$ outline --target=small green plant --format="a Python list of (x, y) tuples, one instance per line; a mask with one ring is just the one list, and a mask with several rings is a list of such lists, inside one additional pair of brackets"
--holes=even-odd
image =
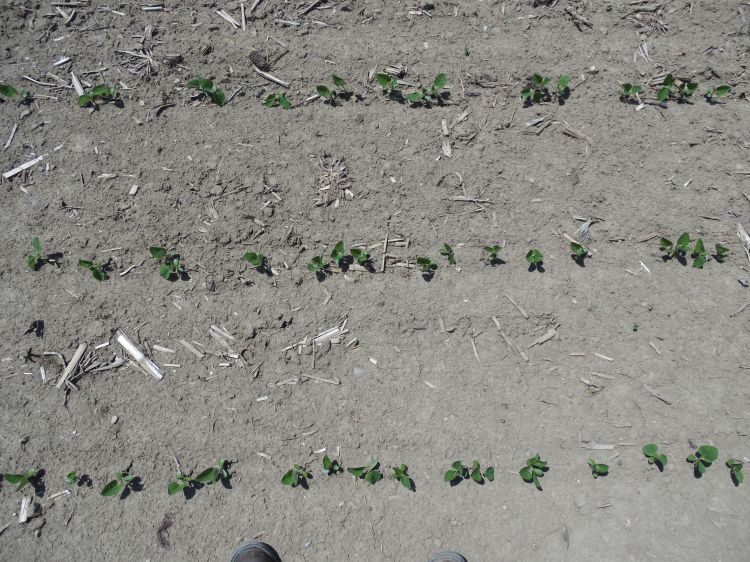
[(214, 103), (220, 107), (224, 106), (226, 102), (225, 94), (221, 89), (216, 88), (212, 80), (200, 78), (190, 80), (187, 84), (188, 87), (197, 89), (207, 97), (211, 99)]
[(14, 87), (8, 84), (0, 84), (0, 95), (1, 95), (7, 98), (12, 98), (20, 95), (20, 92)]
[(560, 97), (564, 97), (568, 96), (570, 92), (569, 85), (571, 81), (570, 75), (564, 74), (559, 77), (557, 84), (557, 95)]
[(438, 267), (430, 258), (422, 257), (417, 257), (416, 262), (420, 269), (421, 273), (425, 276), (431, 276)]
[(444, 73), (440, 73), (435, 78), (432, 85), (426, 87), (422, 86), (418, 91), (409, 94), (405, 97), (409, 102), (414, 104), (421, 103), (429, 104), (434, 103), (438, 103), (442, 100), (443, 92), (447, 83), (447, 77)]
[(271, 108), (278, 106), (286, 110), (288, 110), (292, 108), (291, 104), (284, 93), (277, 93), (268, 95), (263, 103), (266, 107)]
[(713, 446), (704, 445), (699, 447), (695, 453), (688, 456), (686, 461), (694, 465), (694, 474), (696, 478), (700, 478), (706, 471), (718, 458), (719, 449)]
[(98, 85), (91, 89), (89, 92), (79, 96), (79, 107), (83, 108), (91, 105), (98, 108), (97, 102), (101, 101), (105, 103), (116, 100), (118, 96), (116, 88), (111, 88), (104, 85)]
[(159, 273), (162, 278), (169, 280), (173, 280), (183, 276), (186, 272), (184, 265), (182, 263), (179, 255), (173, 251), (169, 251), (165, 248), (152, 246), (149, 249), (151, 256), (161, 262)]
[(329, 476), (335, 475), (343, 472), (343, 469), (338, 461), (334, 459), (330, 459), (326, 454), (322, 460), (322, 464), (323, 468)]
[(662, 87), (658, 90), (657, 95), (657, 100), (662, 103), (666, 102), (670, 97), (675, 87), (675, 83), (673, 75), (671, 73), (666, 75), (662, 83)]
[(342, 262), (346, 256), (344, 242), (339, 240), (334, 247), (331, 253), (331, 258), (337, 267), (341, 267)]
[(410, 491), (414, 490), (414, 483), (412, 478), (408, 474), (408, 468), (406, 464), (402, 464), (396, 467), (392, 467), (393, 473), (393, 477), (401, 483), (403, 487)]
[(663, 470), (668, 461), (667, 454), (659, 453), (657, 444), (646, 444), (642, 449), (643, 454), (645, 455), (647, 459), (649, 464), (655, 464), (661, 472)]
[(71, 486), (78, 483), (80, 478), (76, 471), (70, 471), (66, 476), (66, 483)]
[(33, 483), (38, 473), (37, 469), (29, 469), (23, 473), (19, 474), (6, 474), (3, 476), (5, 480), (11, 484), (16, 486), (16, 492), (21, 490), (28, 485)]
[(588, 249), (579, 243), (571, 242), (570, 245), (571, 254), (574, 260), (579, 262), (583, 262), (586, 257), (588, 257)]
[(104, 281), (107, 277), (106, 273), (103, 270), (103, 265), (99, 263), (93, 261), (87, 260), (79, 260), (79, 266), (90, 271), (93, 277), (98, 281)]
[(36, 271), (41, 264), (46, 262), (50, 259), (46, 256), (43, 256), (41, 252), (41, 244), (38, 238), (35, 237), (32, 241), (32, 253), (28, 256), (27, 261), (28, 266), (32, 271)]
[(347, 471), (358, 479), (363, 479), (372, 485), (373, 485), (382, 479), (383, 475), (378, 469), (380, 464), (378, 461), (373, 461), (367, 466), (348, 468)]
[(396, 78), (384, 73), (379, 73), (375, 75), (375, 78), (378, 83), (383, 89), (386, 94), (390, 96), (395, 96), (398, 92), (398, 82)]
[(703, 266), (706, 262), (708, 257), (708, 253), (706, 250), (702, 239), (697, 239), (691, 254), (693, 261), (692, 267), (697, 268), (703, 268)]
[(743, 467), (743, 463), (736, 459), (728, 459), (726, 462), (726, 466), (730, 469), (730, 473), (734, 483), (738, 487), (744, 480)]
[(683, 233), (678, 239), (675, 245), (671, 240), (664, 238), (660, 238), (660, 250), (664, 252), (666, 257), (670, 259), (674, 257), (680, 258), (685, 256), (690, 250), (689, 246), (690, 244), (690, 238), (688, 233)]
[(542, 266), (543, 262), (543, 255), (538, 249), (533, 248), (528, 251), (526, 255), (526, 259), (532, 269), (538, 269)]
[(110, 497), (120, 495), (125, 489), (127, 487), (132, 485), (136, 479), (136, 477), (131, 475), (125, 471), (119, 471), (114, 474), (115, 479), (107, 483), (102, 489), (100, 493), (103, 496)]
[(720, 85), (715, 88), (711, 88), (706, 92), (705, 96), (709, 102), (715, 102), (716, 98), (722, 97), (730, 93), (732, 89), (730, 85)]
[(605, 464), (601, 464), (592, 459), (588, 459), (588, 463), (590, 467), (593, 479), (596, 479), (601, 476), (606, 476), (609, 472), (609, 466)]
[(350, 251), (352, 256), (356, 261), (359, 265), (364, 266), (369, 262), (371, 258), (369, 253), (365, 250), (353, 248)]
[(679, 90), (680, 95), (683, 100), (689, 98), (694, 94), (698, 87), (698, 84), (693, 82), (683, 82)]
[(322, 256), (314, 256), (310, 262), (307, 265), (308, 270), (315, 273), (324, 273), (328, 265)]
[(244, 254), (243, 258), (248, 262), (256, 269), (260, 271), (265, 268), (265, 263), (266, 257), (259, 253), (249, 252)]
[(502, 247), (498, 245), (492, 246), (485, 246), (482, 251), (487, 254), (486, 262), (490, 264), (494, 264), (498, 262), (498, 254), (502, 249)]
[(487, 467), (483, 473), (479, 462), (475, 460), (470, 467), (463, 465), (462, 461), (456, 461), (452, 464), (450, 469), (444, 474), (444, 481), (449, 482), (452, 486), (470, 478), (475, 482), (479, 484), (484, 484), (485, 479), (490, 482), (494, 481), (494, 466)]
[(540, 454), (536, 454), (532, 457), (526, 460), (526, 465), (518, 472), (523, 480), (528, 483), (533, 483), (537, 490), (542, 491), (542, 487), (538, 479), (544, 476), (544, 474), (548, 469), (547, 462), (540, 459)]
[(548, 86), (550, 81), (550, 77), (544, 77), (538, 74), (533, 74), (529, 81), (529, 85), (521, 91), (521, 99), (527, 103), (539, 103), (543, 100), (549, 99), (549, 95)]
[(292, 487), (302, 486), (306, 487), (308, 479), (312, 479), (312, 475), (305, 466), (294, 464), (292, 468), (283, 475), (281, 482), (285, 485)]
[(642, 90), (642, 86), (628, 83), (623, 83), (621, 86), (621, 90), (620, 94), (621, 98), (625, 99), (629, 99), (636, 98)]
[(456, 260), (454, 254), (453, 248), (449, 245), (446, 242), (440, 250), (440, 254), (446, 257), (450, 265), (456, 265)]
[(351, 91), (348, 86), (345, 80), (336, 75), (331, 75), (331, 79), (333, 83), (334, 87), (330, 88), (324, 85), (318, 85), (316, 88), (317, 93), (332, 104), (334, 104), (338, 98), (345, 98), (351, 95)]
[(718, 263), (722, 263), (729, 254), (729, 249), (721, 244), (715, 244), (715, 252), (714, 257)]
[(227, 466), (227, 461), (223, 459), (219, 459), (216, 465), (208, 468), (204, 470), (194, 477), (180, 473), (176, 474), (175, 480), (169, 482), (167, 490), (169, 495), (174, 495), (187, 489), (193, 488), (198, 484), (210, 485), (220, 480), (229, 480), (230, 477)]

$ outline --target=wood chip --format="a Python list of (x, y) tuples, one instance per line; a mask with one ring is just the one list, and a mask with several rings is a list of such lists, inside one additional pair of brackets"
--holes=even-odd
[(7, 172), (3, 173), (2, 176), (4, 179), (8, 179), (18, 174), (40, 162), (45, 158), (45, 155), (41, 155), (16, 167)]
[(56, 388), (59, 389), (63, 386), (71, 374), (73, 373), (81, 359), (87, 347), (87, 344), (83, 343), (78, 346), (78, 347), (73, 357), (56, 384)]
[(204, 358), (204, 353), (198, 350), (184, 339), (180, 339), (179, 342), (184, 347), (189, 351), (201, 359)]

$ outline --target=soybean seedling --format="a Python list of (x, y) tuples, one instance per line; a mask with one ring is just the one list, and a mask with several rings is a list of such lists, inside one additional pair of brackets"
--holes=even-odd
[(216, 88), (212, 80), (200, 78), (196, 78), (187, 82), (187, 86), (198, 90), (203, 93), (205, 97), (210, 98), (214, 103), (220, 107), (224, 106), (226, 101), (224, 92), (220, 89)]
[(353, 248), (350, 251), (352, 256), (356, 261), (359, 265), (364, 266), (370, 262), (371, 257), (369, 253), (365, 250)]
[(739, 486), (744, 480), (743, 467), (743, 463), (736, 459), (728, 459), (726, 462), (726, 466), (730, 469), (730, 473), (735, 486)]
[(569, 85), (571, 81), (570, 75), (565, 74), (560, 76), (557, 82), (557, 91), (558, 101), (562, 104), (564, 100), (568, 98), (570, 94), (570, 90)]
[(172, 281), (187, 274), (185, 268), (180, 259), (180, 255), (173, 251), (169, 251), (163, 247), (153, 247), (153, 246), (148, 249), (153, 257), (161, 262), (159, 273), (162, 278)]
[(538, 250), (533, 248), (528, 251), (526, 255), (526, 259), (529, 264), (529, 270), (532, 271), (535, 269), (537, 270), (541, 270), (543, 265), (543, 254)]
[(675, 87), (673, 74), (667, 74), (663, 81), (662, 86), (657, 93), (657, 100), (662, 103), (667, 102), (671, 95)]
[(706, 471), (718, 458), (718, 448), (712, 446), (704, 445), (699, 447), (695, 453), (690, 455), (686, 459), (686, 461), (694, 465), (694, 474), (697, 479), (704, 475)]
[(417, 265), (418, 265), (423, 276), (427, 279), (431, 278), (438, 266), (430, 258), (422, 257), (417, 257), (416, 260)]
[(393, 472), (393, 477), (401, 483), (403, 487), (410, 491), (414, 490), (414, 482), (412, 478), (408, 475), (408, 468), (406, 464), (402, 464), (392, 468)]
[(664, 238), (660, 238), (660, 250), (665, 252), (665, 259), (670, 259), (674, 257), (683, 258), (690, 250), (689, 246), (690, 244), (690, 238), (688, 233), (683, 233), (678, 239), (675, 245), (671, 240)]
[(606, 476), (609, 472), (609, 466), (605, 464), (598, 463), (592, 459), (589, 459), (588, 463), (591, 469), (592, 477), (596, 479), (601, 476)]
[(450, 483), (453, 487), (462, 481), (470, 478), (475, 482), (479, 484), (484, 484), (485, 479), (490, 482), (494, 481), (494, 467), (487, 467), (483, 473), (479, 462), (475, 460), (470, 467), (463, 465), (462, 461), (456, 461), (452, 464), (450, 469), (444, 474), (444, 481)]
[(19, 96), (20, 92), (14, 87), (8, 84), (0, 84), (0, 95), (6, 98), (13, 98)]
[(334, 247), (331, 253), (331, 258), (337, 267), (341, 268), (342, 264), (345, 260), (345, 255), (346, 257), (344, 242), (339, 240)]
[(452, 247), (446, 243), (445, 243), (440, 250), (440, 254), (446, 257), (450, 265), (456, 265), (456, 261)]
[(181, 472), (175, 476), (175, 480), (168, 483), (168, 495), (174, 495), (184, 490), (187, 495), (188, 490), (194, 489), (199, 485), (209, 485), (215, 483), (220, 480), (229, 480), (230, 476), (227, 467), (227, 461), (223, 459), (219, 459), (216, 465), (208, 468), (204, 470), (194, 477), (186, 475)]
[(580, 264), (582, 264), (587, 256), (588, 258), (588, 250), (582, 245), (578, 243), (572, 242), (570, 244), (571, 255), (574, 260)]
[(716, 103), (716, 99), (725, 96), (731, 92), (731, 86), (727, 85), (720, 85), (715, 88), (711, 88), (706, 92), (705, 96), (707, 100), (711, 103)]
[(358, 479), (363, 479), (372, 485), (373, 485), (382, 479), (383, 475), (378, 469), (380, 464), (378, 461), (373, 461), (367, 466), (348, 468), (347, 471)]
[(87, 260), (79, 260), (79, 266), (90, 271), (93, 277), (98, 281), (104, 281), (107, 277), (106, 273), (103, 270), (103, 265), (99, 263), (93, 261)]
[(622, 100), (627, 101), (631, 100), (635, 98), (637, 99), (639, 94), (642, 90), (642, 86), (628, 83), (623, 83), (621, 86), (620, 96)]
[(250, 263), (253, 267), (259, 271), (263, 271), (265, 268), (265, 263), (266, 257), (259, 253), (250, 252), (244, 253), (243, 259)]
[(538, 479), (544, 476), (544, 474), (548, 469), (547, 462), (540, 459), (540, 454), (536, 454), (532, 457), (526, 460), (526, 465), (518, 472), (523, 480), (528, 483), (533, 483), (537, 490), (542, 491), (542, 487)]
[(308, 270), (317, 274), (324, 274), (326, 269), (328, 265), (322, 256), (315, 256), (307, 265)]
[(657, 444), (646, 444), (642, 449), (643, 454), (645, 455), (647, 459), (649, 464), (655, 464), (661, 472), (663, 470), (668, 461), (667, 454), (659, 453)]
[(722, 263), (729, 253), (729, 249), (724, 246), (720, 244), (715, 244), (715, 252), (714, 257), (717, 262)]
[(443, 73), (441, 73), (436, 76), (431, 86), (421, 87), (418, 91), (408, 94), (405, 98), (411, 103), (416, 104), (423, 103), (426, 105), (433, 103), (440, 103), (444, 95), (444, 89), (447, 83), (447, 76)]
[(400, 94), (398, 90), (398, 82), (396, 78), (384, 73), (379, 73), (374, 77), (378, 83), (383, 89), (388, 96), (393, 97)]
[(66, 483), (71, 486), (78, 483), (80, 478), (76, 471), (70, 471), (66, 476)]
[(493, 265), (499, 262), (498, 254), (502, 249), (502, 247), (498, 245), (488, 246), (483, 247), (483, 252), (487, 255), (485, 259), (486, 263)]
[(698, 87), (698, 83), (690, 82), (683, 82), (679, 90), (680, 96), (683, 101), (689, 99), (694, 94)]
[(282, 484), (292, 487), (302, 486), (303, 488), (307, 487), (307, 480), (312, 479), (312, 475), (305, 466), (294, 464), (292, 468), (284, 474), (281, 480)]
[(319, 85), (315, 88), (318, 94), (332, 105), (335, 105), (337, 99), (341, 98), (345, 99), (351, 96), (351, 92), (345, 80), (336, 75), (331, 75), (331, 79), (335, 87), (331, 88), (324, 85)]
[(5, 480), (11, 484), (16, 486), (16, 492), (21, 490), (28, 485), (33, 483), (37, 476), (38, 472), (36, 469), (29, 469), (23, 473), (19, 474), (6, 474), (3, 476)]
[(322, 460), (322, 465), (324, 470), (326, 471), (327, 475), (332, 476), (343, 472), (343, 469), (338, 461), (334, 459), (330, 459), (326, 454)]
[(110, 497), (119, 495), (128, 487), (133, 485), (137, 477), (131, 475), (125, 471), (119, 471), (114, 474), (115, 479), (106, 484), (102, 489), (100, 493), (103, 496)]
[(538, 103), (549, 100), (549, 93), (548, 86), (550, 81), (550, 77), (544, 77), (538, 74), (533, 74), (529, 80), (527, 87), (522, 90), (520, 95), (522, 100), (527, 104)]
[(275, 94), (271, 94), (267, 97), (263, 103), (266, 107), (271, 108), (278, 106), (286, 110), (288, 110), (292, 108), (291, 104), (286, 97), (285, 93), (277, 93)]
[(708, 253), (706, 250), (702, 239), (698, 239), (695, 243), (694, 247), (691, 253), (691, 257), (693, 258), (693, 262), (692, 267), (697, 268), (703, 268), (703, 266), (706, 262), (708, 257)]
[(98, 109), (99, 102), (107, 103), (116, 100), (118, 96), (116, 88), (111, 88), (104, 85), (98, 85), (91, 89), (89, 92), (79, 96), (78, 103), (81, 108), (86, 107), (90, 105)]
[(34, 237), (32, 241), (32, 253), (28, 256), (27, 261), (28, 266), (32, 271), (36, 271), (41, 264), (49, 261), (48, 256), (43, 256), (41, 252), (41, 244), (38, 238)]

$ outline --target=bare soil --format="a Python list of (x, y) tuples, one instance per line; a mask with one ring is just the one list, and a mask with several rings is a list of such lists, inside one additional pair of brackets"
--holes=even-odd
[[(420, 561), (442, 548), (460, 549), (470, 560), (747, 560), (748, 487), (734, 487), (723, 461), (750, 456), (749, 309), (748, 259), (736, 236), (737, 222), (750, 226), (750, 105), (747, 100), (750, 5), (743, 1), (586, 2), (477, 1), (441, 2), (325, 1), (303, 15), (307, 3), (264, 0), (247, 17), (247, 30), (236, 29), (214, 12), (222, 9), (240, 21), (240, 3), (167, 0), (160, 11), (142, 10), (142, 2), (79, 2), (69, 23), (49, 3), (6, 0), (0, 8), (1, 80), (32, 92), (31, 104), (0, 103), (0, 144), (19, 125), (9, 148), (0, 153), (3, 172), (43, 154), (42, 162), (4, 182), (0, 244), (0, 305), (3, 311), (0, 375), (0, 473), (41, 469), (38, 516), (21, 525), (15, 520), (21, 494), (0, 482), (1, 560), (225, 560), (240, 542), (257, 537), (274, 545), (286, 561)], [(160, 383), (131, 366), (82, 374), (67, 390), (54, 387), (62, 367), (51, 351), (70, 359), (81, 342), (104, 364), (125, 354), (112, 335), (119, 328), (165, 372)], [(439, 72), (447, 73), (450, 95), (440, 106), (415, 107), (389, 99), (369, 76), (399, 63), (409, 84), (429, 83)], [(662, 259), (658, 237), (683, 233), (731, 248), (729, 259), (697, 269)], [(665, 71), (701, 84), (691, 103), (648, 104), (641, 110), (618, 99), (619, 82), (640, 83), (651, 100)], [(231, 489), (208, 485), (190, 498), (166, 495), (176, 456), (185, 471), (200, 470), (221, 457), (232, 460)], [(315, 254), (328, 256), (336, 241), (370, 246), (375, 271), (332, 272), (321, 283), (305, 266)], [(517, 96), (533, 72), (574, 78), (568, 102), (524, 106)], [(387, 477), (375, 487), (346, 475), (328, 478), (319, 469), (322, 449), (348, 467), (379, 459)], [(289, 49), (268, 71), (289, 83), (290, 111), (262, 105), (267, 95), (284, 90), (254, 72), (250, 52), (281, 52)], [(442, 474), (457, 458), (496, 466), (494, 483), (447, 486)], [(324, 164), (343, 162), (353, 198), (317, 205)], [(96, 111), (79, 108), (69, 72), (89, 86), (117, 85), (123, 105), (104, 104)], [(155, 244), (177, 250), (188, 269), (189, 280), (165, 281), (147, 249)], [(575, 234), (581, 219), (598, 218), (591, 228), (592, 257), (582, 267), (572, 260), (562, 233)], [(346, 79), (357, 95), (334, 106), (309, 99), (332, 72)], [(115, 471), (129, 468), (143, 486), (122, 500), (98, 494)], [(685, 457), (703, 443), (718, 445), (721, 457), (704, 478), (695, 479)], [(184, 83), (198, 76), (212, 79), (232, 100), (221, 108), (197, 97)], [(551, 465), (539, 493), (517, 476), (527, 457), (538, 452)], [(315, 473), (308, 490), (281, 486), (281, 476), (294, 463), (308, 463)], [(62, 259), (31, 272), (26, 263), (33, 236)], [(646, 463), (640, 447), (654, 441), (671, 457), (663, 474)], [(311, 338), (345, 319), (348, 332), (338, 342), (312, 347)], [(409, 493), (390, 477), (390, 466), (407, 463), (417, 491)], [(49, 502), (72, 469), (93, 481)], [(99, 283), (77, 265), (80, 258), (105, 262), (110, 279)], [(265, 253), (275, 274), (260, 274), (241, 259), (248, 250)], [(430, 282), (411, 266), (417, 256), (429, 256), (440, 265)], [(712, 105), (701, 94), (715, 84), (732, 84), (732, 95)], [(524, 256), (532, 246), (544, 252), (544, 273), (528, 271)], [(482, 246), (504, 243), (501, 265), (484, 265)], [(611, 465), (609, 477), (591, 479), (588, 458)], [(227, 330), (234, 353), (208, 333), (213, 324)], [(437, 253), (444, 242), (454, 246), (458, 269)], [(44, 320), (43, 338), (26, 331), (35, 320)], [(205, 354), (201, 360), (178, 342), (185, 339)], [(528, 360), (506, 344), (492, 317)], [(577, 27), (566, 6), (592, 23)], [(554, 327), (554, 338), (530, 345)]]

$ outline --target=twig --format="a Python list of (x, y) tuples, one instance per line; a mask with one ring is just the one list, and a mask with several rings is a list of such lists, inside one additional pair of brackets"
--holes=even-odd
[(264, 78), (281, 86), (287, 88), (291, 85), (290, 84), (268, 73), (261, 70), (255, 65), (253, 65), (254, 71)]
[(514, 299), (506, 293), (504, 293), (504, 295), (522, 315), (525, 319), (529, 320), (529, 316), (527, 312), (521, 307), (520, 307)]
[(2, 174), (3, 179), (8, 179), (20, 173), (43, 160), (45, 157), (45, 155), (41, 155), (34, 159), (24, 163), (9, 171)]
[(491, 317), (496, 326), (501, 336), (510, 349), (520, 355), (524, 361), (528, 362), (529, 360), (528, 356), (519, 348), (512, 341), (503, 331), (501, 328), (499, 321), (496, 317)]
[(63, 386), (68, 378), (73, 372), (77, 366), (81, 359), (87, 347), (87, 343), (81, 343), (78, 347), (74, 355), (56, 384), (56, 388), (59, 389)]

